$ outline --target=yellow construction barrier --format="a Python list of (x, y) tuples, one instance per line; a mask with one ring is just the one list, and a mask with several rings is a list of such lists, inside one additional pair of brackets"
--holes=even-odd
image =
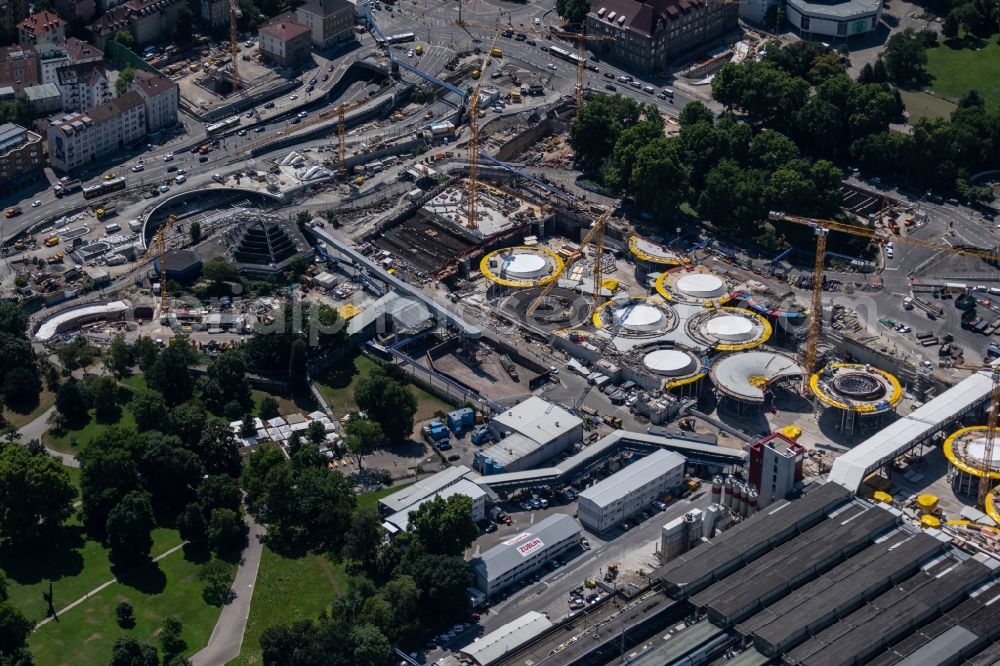
[(802, 430), (801, 427), (793, 425), (789, 425), (780, 429), (778, 432), (787, 438), (793, 441), (797, 441), (802, 434)]
[[(691, 259), (677, 255), (669, 257), (653, 255), (649, 254), (638, 247), (638, 243), (641, 238), (637, 235), (632, 235), (628, 237), (629, 249), (630, 251), (638, 260), (648, 262), (673, 266), (679, 266), (685, 264), (691, 264)], [(651, 243), (653, 241), (646, 241)]]
[[(835, 363), (826, 367), (837, 369), (853, 369), (859, 371), (866, 371), (883, 377), (889, 385), (888, 396), (876, 404), (852, 405), (837, 399), (820, 390), (819, 381), (822, 370), (812, 375), (809, 380), (809, 385), (814, 395), (827, 405), (839, 409), (847, 411), (852, 410), (858, 413), (872, 413), (886, 410), (897, 405), (903, 396), (903, 390), (897, 378), (892, 374), (871, 366), (853, 363)], [(881, 410), (877, 408), (881, 402), (887, 405)]]
[(715, 346), (715, 350), (721, 352), (730, 352), (743, 351), (755, 348), (765, 343), (773, 335), (773, 328), (769, 321), (764, 317), (750, 310), (734, 307), (717, 307), (718, 311), (741, 315), (753, 319), (759, 323), (763, 330), (762, 334), (757, 338), (750, 341), (739, 343), (720, 343)]
[(894, 498), (889, 494), (883, 491), (876, 491), (873, 495), (873, 499), (878, 502), (886, 504), (893, 504)]
[[(560, 277), (564, 269), (565, 265), (563, 258), (553, 251), (543, 247), (535, 246), (512, 246), (493, 251), (485, 255), (480, 262), (480, 271), (486, 278), (495, 283), (502, 286), (517, 288), (525, 288), (542, 286)], [(549, 275), (534, 280), (512, 280), (496, 274), (490, 269), (489, 262), (494, 256), (510, 253), (515, 250), (521, 250), (527, 253), (543, 253), (554, 262), (554, 267)]]
[(353, 304), (347, 303), (336, 308), (337, 313), (340, 318), (346, 321), (356, 316), (362, 312), (362, 310)]
[[(983, 470), (971, 466), (957, 457), (954, 451), (954, 444), (955, 440), (971, 432), (981, 432), (985, 438), (987, 428), (984, 426), (972, 426), (959, 429), (953, 433), (945, 440), (943, 449), (944, 453), (950, 464), (965, 473), (982, 478), (983, 474)], [(994, 479), (1000, 479), (1000, 471), (990, 471), (987, 478)]]
[[(673, 271), (665, 271), (656, 278), (655, 287), (658, 294), (669, 301), (676, 300), (665, 284), (665, 280)], [(725, 294), (713, 299), (708, 299), (701, 301), (701, 305), (707, 309), (711, 309), (722, 306), (732, 300), (731, 294)]]
[(926, 514), (922, 515), (920, 520), (922, 527), (929, 528), (938, 528), (942, 525), (941, 520), (936, 517), (931, 515)]

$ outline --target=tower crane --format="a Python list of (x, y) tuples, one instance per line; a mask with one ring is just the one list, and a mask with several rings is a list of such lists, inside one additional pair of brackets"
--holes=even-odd
[(172, 229), (177, 217), (171, 213), (166, 221), (156, 232), (143, 255), (138, 259), (125, 277), (121, 286), (115, 294), (115, 299), (121, 299), (132, 287), (143, 268), (151, 262), (158, 259), (160, 263), (160, 301), (161, 313), (165, 313), (168, 308), (166, 285), (166, 262), (165, 258), (167, 249), (166, 233)]
[(779, 211), (770, 211), (768, 217), (772, 221), (787, 222), (812, 227), (815, 231), (817, 241), (812, 290), (811, 317), (809, 325), (805, 361), (807, 373), (806, 381), (815, 371), (815, 355), (821, 327), (821, 302), (824, 279), (823, 272), (828, 232), (834, 231), (864, 238), (881, 243), (891, 241), (935, 251), (942, 251), (979, 257), (993, 263), (999, 262), (1000, 256), (996, 251), (973, 248), (960, 248), (932, 241), (928, 241), (891, 233), (886, 230), (848, 224), (825, 219), (818, 219), (787, 214)]
[(230, 48), (232, 72), (232, 85), (234, 94), (238, 92), (240, 84), (238, 68), (238, 42), (237, 19), (242, 17), (242, 11), (239, 5), (239, 0), (229, 0), (230, 20)]
[(598, 267), (602, 258), (604, 231), (607, 221), (622, 202), (618, 200), (603, 212), (591, 226), (575, 251), (566, 258), (562, 270), (551, 281), (547, 282), (542, 291), (529, 305), (526, 312), (529, 317), (533, 315), (544, 300), (555, 287), (561, 274), (583, 257), (585, 248), (594, 241), (597, 252), (597, 262), (595, 266), (595, 273), (594, 282), (595, 286), (594, 297), (595, 301), (600, 300), (601, 272)]
[(479, 96), (482, 84), (486, 78), (487, 70), (491, 62), (493, 50), (501, 32), (501, 28), (497, 25), (495, 32), (480, 70), (480, 77), (471, 95), (469, 106), (470, 122), (468, 192), (467, 229), (478, 229), (476, 204), (477, 204), (479, 150)]
[[(552, 36), (577, 41), (577, 60), (575, 64), (577, 69), (577, 84), (575, 92), (575, 96), (578, 116), (583, 105), (585, 85), (586, 61), (586, 41), (609, 41), (616, 40), (618, 36), (610, 35), (598, 35), (586, 36), (585, 25), (580, 33), (549, 30), (545, 31), (524, 27), (520, 27), (517, 31), (542, 37)], [(467, 21), (457, 24), (466, 28), (474, 28), (493, 29), (491, 25)]]

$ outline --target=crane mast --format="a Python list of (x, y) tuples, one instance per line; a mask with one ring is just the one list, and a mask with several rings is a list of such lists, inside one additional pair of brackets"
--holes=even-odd
[(468, 191), (467, 193), (468, 203), (466, 227), (471, 230), (478, 229), (477, 212), (476, 208), (478, 191), (479, 126), (478, 122), (479, 104), (479, 95), (482, 84), (486, 77), (486, 71), (491, 61), (492, 53), (502, 29), (497, 25), (495, 32), (480, 70), (479, 80), (472, 93), (469, 107), (470, 123)]
[(232, 88), (234, 94), (238, 92), (240, 84), (238, 68), (238, 42), (237, 19), (243, 14), (238, 4), (239, 0), (229, 0), (230, 20), (230, 44)]

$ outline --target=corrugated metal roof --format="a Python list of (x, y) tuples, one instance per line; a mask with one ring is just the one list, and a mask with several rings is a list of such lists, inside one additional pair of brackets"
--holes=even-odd
[(431, 495), (421, 499), (409, 506), (389, 516), (385, 522), (389, 523), (400, 530), (406, 530), (409, 522), (409, 515), (413, 512), (418, 510), (421, 505), (436, 496), (446, 499), (454, 495), (465, 495), (474, 501), (486, 495), (485, 491), (476, 484), (466, 479), (460, 479), (455, 483)]
[(532, 539), (538, 539), (541, 543), (530, 553), (542, 552), (546, 549), (562, 542), (579, 534), (583, 528), (571, 515), (558, 513), (551, 515), (527, 530), (490, 549), (471, 562), (472, 566), (484, 574), (488, 581), (496, 580), (523, 563), (527, 554), (518, 549)]
[(624, 468), (580, 493), (579, 499), (592, 501), (596, 506), (603, 508), (659, 477), (677, 468), (685, 466), (685, 458), (679, 454), (661, 449)]
[(454, 467), (450, 467), (379, 500), (380, 504), (393, 513), (399, 512), (455, 483), (466, 476), (472, 471), (462, 464)]
[(487, 666), (497, 661), (515, 649), (548, 630), (553, 626), (547, 617), (536, 611), (530, 611), (525, 614), (462, 648), (460, 652), (473, 659), (481, 666)]

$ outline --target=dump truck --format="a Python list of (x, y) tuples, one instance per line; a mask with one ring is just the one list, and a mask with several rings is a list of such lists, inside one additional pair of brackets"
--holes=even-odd
[(516, 381), (519, 379), (516, 367), (512, 360), (508, 355), (504, 354), (499, 357), (500, 363), (509, 376)]

